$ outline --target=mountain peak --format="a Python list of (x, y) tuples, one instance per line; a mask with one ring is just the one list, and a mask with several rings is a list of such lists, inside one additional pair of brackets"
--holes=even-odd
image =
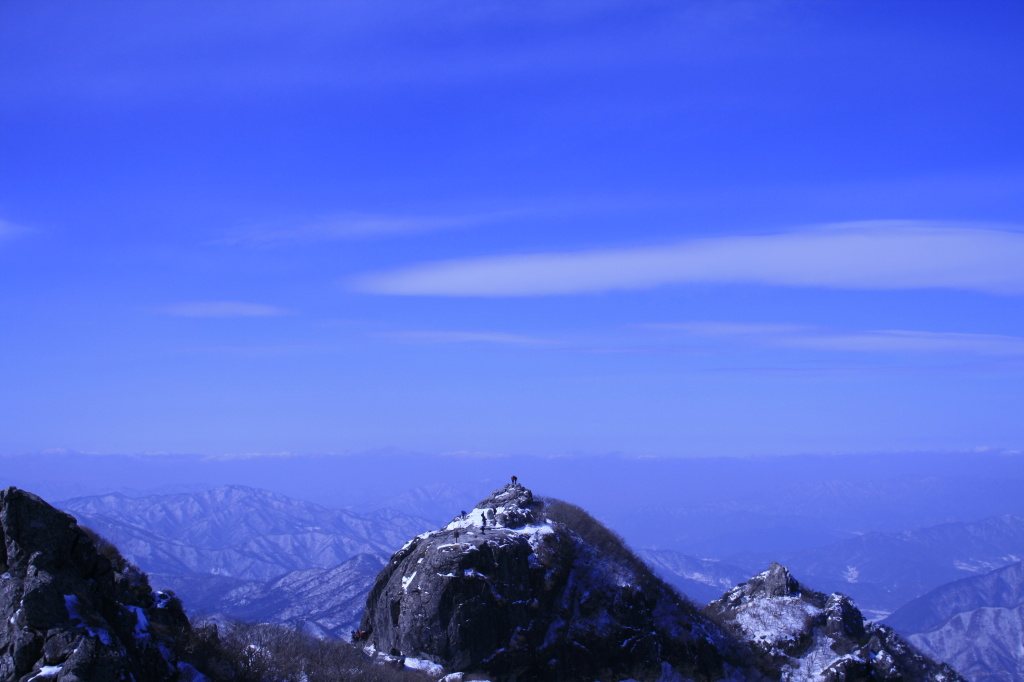
[(432, 661), (450, 670), (484, 673), (491, 679), (551, 679), (578, 680), (660, 677), (666, 666), (693, 680), (717, 679), (723, 675), (722, 633), (658, 579), (630, 553), (615, 545), (622, 541), (579, 508), (553, 500), (539, 500), (524, 486), (512, 483), (493, 492), (471, 511), (460, 514), (443, 528), (416, 536), (395, 554), (378, 576), (369, 596), (360, 629), (377, 652)]
[(540, 513), (543, 505), (534, 499), (533, 492), (516, 481), (496, 490), (489, 496), (477, 504), (473, 511), (456, 518), (453, 523), (460, 520), (468, 520), (472, 525), (486, 518), (488, 524), (514, 529), (523, 527), (541, 520)]
[(776, 562), (772, 562), (768, 570), (757, 575), (746, 584), (745, 594), (750, 597), (777, 597), (796, 596), (804, 589), (792, 576), (788, 568)]
[(788, 568), (776, 562), (771, 562), (769, 569), (758, 574), (728, 591), (718, 601), (732, 606), (736, 606), (765, 599), (784, 597), (798, 597), (806, 590), (790, 573)]
[(816, 670), (823, 678), (840, 682), (865, 679), (899, 679), (937, 682), (963, 680), (951, 668), (925, 658), (912, 649), (889, 628), (866, 622), (861, 612), (849, 597), (835, 592), (830, 596), (804, 588), (782, 564), (772, 563), (768, 569), (729, 591), (720, 599), (709, 603), (704, 612), (732, 635), (750, 642), (757, 665), (766, 672), (781, 671), (784, 679), (799, 679), (808, 670)]

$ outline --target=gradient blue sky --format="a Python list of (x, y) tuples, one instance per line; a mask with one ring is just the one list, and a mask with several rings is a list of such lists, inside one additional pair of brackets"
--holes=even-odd
[(65, 448), (87, 452), (233, 454), (398, 451), (537, 454), (726, 455), (918, 450), (1024, 449), (1024, 4), (1017, 2), (635, 2), (2, 2), (0, 19), (0, 454)]

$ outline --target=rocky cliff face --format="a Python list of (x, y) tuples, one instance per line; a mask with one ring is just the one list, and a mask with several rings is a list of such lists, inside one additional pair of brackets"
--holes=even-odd
[(861, 613), (849, 598), (837, 593), (827, 596), (807, 589), (794, 579), (785, 567), (774, 562), (769, 569), (726, 593), (721, 599), (711, 602), (704, 611), (730, 633), (749, 642), (755, 653), (759, 667), (767, 674), (785, 681), (824, 680), (831, 682), (849, 682), (868, 679), (949, 682), (962, 679), (952, 668), (923, 657), (889, 628), (865, 622)]
[(79, 527), (72, 517), (55, 509), (33, 495), (12, 487), (0, 492), (0, 681), (55, 680), (62, 682), (108, 680), (198, 680), (204, 677), (177, 659), (173, 651), (175, 638), (188, 632), (189, 624), (177, 601), (167, 594), (151, 592), (145, 575), (124, 561), (113, 547)]
[(638, 562), (616, 537), (571, 504), (537, 501), (526, 487), (509, 484), (440, 530), (419, 535), (399, 550), (380, 574), (369, 596), (361, 628), (369, 633), (369, 641), (378, 651), (431, 660), (451, 670), (481, 672), (497, 679), (650, 679), (680, 673), (694, 680), (726, 678), (740, 663), (727, 638)]

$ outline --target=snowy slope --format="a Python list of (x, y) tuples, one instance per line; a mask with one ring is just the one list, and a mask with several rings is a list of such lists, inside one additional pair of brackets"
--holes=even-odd
[(327, 508), (267, 491), (239, 486), (227, 486), (195, 494), (162, 495), (132, 498), (117, 494), (68, 500), (59, 506), (117, 545), (126, 556), (150, 574), (184, 575), (213, 575), (249, 580), (266, 580), (294, 570), (333, 567), (358, 554), (390, 555), (408, 536), (430, 527), (427, 521), (386, 510), (367, 515)]
[(769, 675), (779, 674), (781, 682), (827, 682), (880, 679), (928, 680), (934, 682), (949, 682), (960, 679), (950, 667), (937, 664), (917, 654), (889, 628), (865, 622), (863, 616), (850, 599), (840, 594), (825, 595), (808, 589), (795, 580), (784, 566), (774, 562), (769, 569), (727, 592), (722, 598), (709, 604), (705, 611), (729, 632), (750, 642), (761, 668)]
[(886, 622), (907, 637), (910, 642), (932, 657), (949, 662), (969, 679), (990, 682), (1024, 682), (1024, 563), (1017, 563), (980, 576), (960, 580), (940, 587), (908, 604), (892, 615)]

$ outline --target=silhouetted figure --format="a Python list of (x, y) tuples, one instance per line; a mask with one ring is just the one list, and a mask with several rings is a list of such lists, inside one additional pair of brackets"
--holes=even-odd
[(459, 530), (456, 529), (454, 532), (454, 538), (457, 543), (459, 540), (460, 534)]
[(517, 485), (518, 478), (514, 475), (512, 475), (511, 478), (512, 483), (514, 486)]
[(487, 519), (485, 513), (481, 511), (481, 518), (482, 526), (486, 528), (487, 523)]

